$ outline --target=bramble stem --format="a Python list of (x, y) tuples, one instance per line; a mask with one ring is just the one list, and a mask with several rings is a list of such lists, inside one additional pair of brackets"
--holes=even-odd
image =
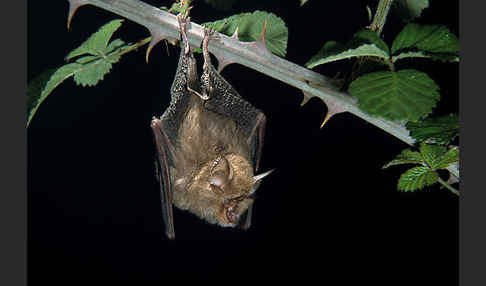
[[(219, 40), (213, 42), (208, 48), (211, 53), (219, 55), (231, 60), (232, 63), (237, 63), (245, 66), (295, 87), (307, 93), (319, 97), (328, 104), (339, 106), (343, 110), (351, 113), (371, 123), (412, 146), (416, 142), (402, 123), (394, 122), (369, 115), (359, 108), (355, 99), (345, 93), (339, 92), (334, 80), (277, 56), (272, 54), (262, 52), (256, 48), (251, 48), (244, 43), (223, 34), (218, 34)], [(147, 28), (154, 35), (163, 35), (165, 39), (179, 39), (179, 28), (176, 16), (138, 0), (68, 0), (72, 5), (77, 3), (88, 4), (101, 8), (126, 18)], [(190, 46), (199, 47), (204, 35), (204, 29), (201, 25), (191, 22), (188, 26), (187, 35)], [(453, 164), (446, 168), (459, 179), (459, 169), (457, 164)]]

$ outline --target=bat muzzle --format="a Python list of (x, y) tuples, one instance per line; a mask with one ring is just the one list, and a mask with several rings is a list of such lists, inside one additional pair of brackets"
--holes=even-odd
[(247, 197), (245, 196), (241, 196), (234, 198), (225, 200), (223, 204), (225, 214), (225, 218), (228, 223), (230, 226), (234, 226), (237, 224), (239, 217), (240, 213), (239, 204), (242, 201)]
[(238, 217), (236, 211), (236, 207), (228, 207), (225, 212), (226, 218), (228, 222), (232, 225), (235, 225), (238, 219)]

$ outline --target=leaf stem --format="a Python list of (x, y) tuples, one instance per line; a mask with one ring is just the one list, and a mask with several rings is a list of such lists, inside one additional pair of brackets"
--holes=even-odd
[(438, 180), (439, 183), (446, 188), (456, 195), (458, 196), (460, 195), (459, 191), (455, 189), (455, 188), (448, 184), (439, 177)]
[(393, 63), (390, 59), (386, 59), (386, 61), (385, 59), (386, 63), (388, 66), (390, 70), (390, 71), (394, 72), (395, 71), (395, 67)]
[(393, 0), (380, 0), (375, 14), (371, 25), (372, 29), (377, 32), (378, 35), (380, 35), (384, 25), (391, 6)]
[(136, 43), (126, 48), (120, 50), (117, 54), (120, 56), (130, 52), (137, 49), (142, 46), (150, 42), (151, 41), (151, 37), (148, 37), (144, 39), (139, 41)]

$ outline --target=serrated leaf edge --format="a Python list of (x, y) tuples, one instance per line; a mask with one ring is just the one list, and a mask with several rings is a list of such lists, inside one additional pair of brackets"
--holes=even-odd
[[(351, 48), (337, 54), (328, 56), (320, 60), (313, 60), (316, 62), (312, 64), (313, 58), (318, 56), (319, 52), (312, 58), (306, 63), (306, 67), (311, 69), (317, 66), (327, 63), (355, 57), (376, 57), (384, 59), (388, 59), (389, 55), (384, 51), (378, 47), (374, 44), (364, 44), (356, 48)], [(369, 48), (373, 49), (375, 51), (368, 51)], [(364, 53), (359, 53), (362, 52)]]
[[(358, 106), (364, 111), (371, 115), (394, 121), (403, 120), (417, 120), (431, 113), (440, 97), (437, 84), (425, 73), (417, 70), (407, 69), (396, 71), (382, 71), (369, 73), (356, 78), (350, 85), (348, 90), (351, 95), (358, 98)], [(389, 86), (389, 89), (404, 94), (403, 88), (418, 94), (420, 102), (408, 101), (413, 104), (412, 108), (408, 107), (408, 110), (415, 110), (417, 114), (407, 111), (404, 116), (397, 116), (397, 114), (384, 113), (377, 107), (382, 107), (387, 104), (392, 104), (390, 100), (381, 102), (381, 104), (369, 104), (370, 100), (377, 96), (383, 96), (383, 93), (370, 93), (375, 87)], [(427, 82), (419, 84), (423, 87), (431, 90), (428, 94), (424, 94), (422, 89), (417, 89), (417, 83), (410, 84), (410, 75), (413, 71), (414, 79), (419, 78)], [(432, 105), (426, 108), (417, 109), (418, 106), (423, 106), (424, 101), (433, 101)], [(378, 81), (384, 78), (390, 78), (390, 83)], [(362, 94), (367, 94), (365, 102), (361, 99)], [(409, 99), (407, 95), (401, 96), (402, 100)], [(396, 107), (407, 108), (405, 105), (396, 105)], [(355, 91), (358, 87), (358, 92)]]
[[(68, 61), (73, 58), (81, 55), (88, 54), (95, 56), (100, 56), (107, 48), (111, 38), (116, 31), (120, 28), (122, 23), (125, 19), (115, 19), (100, 27), (97, 31), (89, 36), (85, 41), (72, 51), (65, 57), (65, 61)], [(104, 29), (113, 29), (112, 31), (108, 31), (108, 36), (106, 40), (102, 51), (94, 49), (91, 45), (97, 35), (101, 35)], [(110, 26), (113, 25), (113, 27)]]
[(459, 56), (455, 56), (449, 60), (447, 59), (440, 58), (440, 56), (435, 56), (432, 54), (426, 54), (426, 53), (422, 51), (419, 51), (415, 52), (404, 52), (392, 57), (391, 59), (393, 63), (394, 63), (399, 60), (407, 58), (426, 58), (431, 59), (436, 61), (447, 62), (459, 62)]
[[(88, 62), (83, 64), (76, 62), (67, 64), (60, 67), (52, 74), (50, 78), (46, 83), (37, 101), (33, 106), (29, 113), (27, 122), (26, 126), (28, 127), (31, 121), (37, 110), (41, 104), (53, 90), (67, 79), (72, 76), (73, 76), (77, 73), (82, 72), (85, 68), (90, 68), (98, 61), (105, 61), (110, 64), (110, 69), (102, 75), (100, 79), (96, 83), (92, 84), (85, 84), (81, 82), (75, 80), (76, 84), (84, 87), (87, 86), (92, 86), (96, 85), (99, 81), (103, 80), (105, 75), (109, 73), (112, 68), (112, 64), (118, 62), (116, 61), (112, 62), (109, 60), (111, 56), (112, 57), (116, 50), (109, 55), (105, 57), (99, 57)], [(60, 69), (70, 65), (79, 65), (77, 69), (74, 70), (65, 76), (46, 92), (46, 89), (53, 78)], [(86, 57), (91, 57), (90, 55)]]
[[(400, 191), (409, 192), (407, 191), (413, 192), (424, 188), (424, 187), (432, 185), (438, 182), (438, 178), (433, 182), (429, 182), (426, 178), (427, 174), (435, 175), (436, 179), (440, 176), (433, 170), (427, 167), (423, 166), (417, 166), (409, 169), (401, 175), (398, 181), (397, 188)], [(411, 176), (411, 173), (419, 171), (420, 170), (423, 172), (417, 176), (410, 177), (414, 179), (407, 182), (404, 182), (406, 176)], [(420, 183), (419, 178), (423, 177), (423, 181)]]

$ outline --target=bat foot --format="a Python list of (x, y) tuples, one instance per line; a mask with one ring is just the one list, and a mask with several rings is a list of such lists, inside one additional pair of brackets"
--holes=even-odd
[(178, 21), (181, 32), (184, 45), (184, 52), (187, 56), (190, 52), (190, 48), (189, 43), (187, 38), (187, 34), (186, 29), (187, 31), (187, 25), (190, 21), (190, 18), (182, 15), (177, 15), (176, 17)]
[(208, 48), (209, 41), (213, 39), (219, 39), (218, 35), (215, 36), (215, 31), (204, 28), (204, 36), (202, 44), (203, 56), (204, 60), (203, 67), (203, 74), (201, 78), (203, 89), (203, 95), (209, 99), (209, 94), (213, 94), (214, 90), (214, 86), (211, 82), (211, 79), (214, 75), (213, 69), (215, 71), (214, 67), (212, 65), (210, 56)]
[(204, 35), (202, 48), (203, 52), (204, 60), (204, 66), (208, 65), (206, 64), (211, 64), (211, 60), (209, 55), (208, 46), (210, 40), (217, 39), (215, 40), (220, 39), (220, 36), (216, 34), (214, 30), (209, 30), (211, 29), (204, 28)]

